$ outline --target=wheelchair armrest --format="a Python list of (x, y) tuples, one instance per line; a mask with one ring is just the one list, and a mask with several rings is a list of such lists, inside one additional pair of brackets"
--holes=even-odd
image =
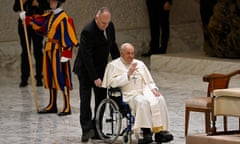
[(109, 88), (108, 90), (108, 94), (110, 97), (113, 96), (118, 97), (122, 97), (122, 92), (120, 88), (118, 87), (114, 88)]
[(118, 87), (114, 88), (110, 87), (112, 88), (109, 88), (109, 91), (113, 92), (111, 93), (117, 92), (121, 92), (121, 89)]

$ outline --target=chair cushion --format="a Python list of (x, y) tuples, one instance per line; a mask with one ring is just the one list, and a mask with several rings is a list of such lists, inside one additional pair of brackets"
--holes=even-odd
[(236, 97), (240, 97), (240, 88), (229, 88), (225, 89), (217, 89), (213, 91), (213, 95), (218, 97), (221, 96), (227, 96)]
[(187, 107), (202, 108), (211, 108), (212, 106), (212, 101), (211, 97), (196, 97), (192, 98), (188, 98), (185, 102), (185, 106)]
[(239, 117), (240, 115), (240, 97), (228, 96), (218, 96), (213, 99), (214, 101), (214, 115), (222, 115), (231, 116), (235, 116)]

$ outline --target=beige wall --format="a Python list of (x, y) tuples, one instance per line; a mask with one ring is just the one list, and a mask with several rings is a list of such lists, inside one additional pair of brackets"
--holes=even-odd
[[(149, 36), (148, 21), (147, 8), (146, 10), (145, 0), (67, 0), (64, 6), (69, 15), (73, 17), (76, 29), (77, 29), (78, 37), (81, 30), (85, 24), (92, 20), (94, 16), (96, 11), (99, 7), (106, 6), (110, 8), (112, 12), (112, 20), (115, 24), (117, 37), (117, 42), (119, 45), (123, 42), (127, 41), (133, 43), (137, 48), (137, 54), (148, 49)], [(18, 13), (14, 13), (12, 9), (13, 4), (15, 0), (0, 0), (2, 8), (0, 10), (0, 42), (13, 41), (18, 40), (17, 25)], [(171, 25), (176, 27), (176, 25), (180, 25), (186, 23), (199, 22), (199, 7), (198, 3), (194, 0), (173, 0), (173, 5), (171, 13)]]

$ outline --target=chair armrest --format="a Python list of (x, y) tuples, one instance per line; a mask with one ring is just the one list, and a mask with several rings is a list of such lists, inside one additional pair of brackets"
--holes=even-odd
[(229, 88), (227, 89), (217, 89), (213, 91), (213, 95), (217, 97), (223, 96), (228, 97), (240, 97), (240, 88)]

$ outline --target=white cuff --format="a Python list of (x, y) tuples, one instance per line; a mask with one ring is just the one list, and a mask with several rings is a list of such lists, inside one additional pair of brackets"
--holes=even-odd
[(19, 14), (19, 16), (21, 20), (25, 20), (26, 18), (26, 11), (21, 11)]
[(70, 60), (69, 58), (65, 57), (61, 57), (60, 62), (66, 62)]

